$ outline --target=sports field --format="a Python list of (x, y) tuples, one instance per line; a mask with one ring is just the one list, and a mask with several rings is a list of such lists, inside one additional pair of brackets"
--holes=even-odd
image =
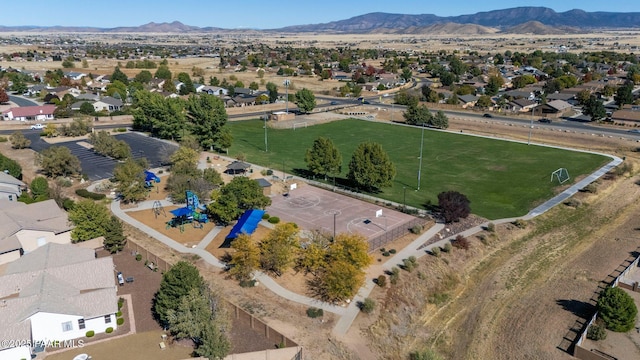
[(593, 171), (607, 162), (608, 158), (597, 155), (469, 136), (462, 134), (440, 132), (428, 129), (424, 131), (423, 157), (420, 190), (416, 191), (418, 185), (417, 177), (420, 160), (421, 129), (396, 125), (355, 120), (345, 120), (293, 130), (289, 129), (267, 129), (268, 152), (265, 152), (265, 133), (262, 120), (234, 122), (229, 124), (234, 140), (229, 152), (230, 157), (243, 153), (247, 161), (272, 168), (276, 175), (284, 169), (287, 173), (302, 174), (306, 169), (304, 158), (306, 150), (319, 135), (330, 138), (340, 150), (343, 160), (342, 173), (336, 182), (346, 184), (346, 176), (351, 155), (359, 143), (369, 141), (380, 143), (397, 167), (397, 175), (392, 187), (382, 189), (376, 196), (401, 203), (406, 199), (407, 205), (423, 208), (429, 203), (437, 204), (437, 194), (443, 191), (456, 190), (470, 198), (472, 213), (491, 219), (525, 215), (531, 208), (553, 196), (559, 183), (550, 181), (551, 172), (559, 168), (567, 168), (572, 179), (567, 184), (572, 183), (575, 178)]

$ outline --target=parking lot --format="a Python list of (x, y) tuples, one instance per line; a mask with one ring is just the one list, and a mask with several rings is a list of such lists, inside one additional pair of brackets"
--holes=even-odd
[[(24, 135), (31, 140), (31, 148), (35, 151), (40, 152), (45, 149), (52, 146), (65, 146), (81, 161), (82, 173), (87, 175), (90, 181), (94, 181), (109, 178), (113, 176), (113, 171), (118, 161), (101, 155), (78, 144), (78, 142), (87, 141), (83, 139), (74, 140), (53, 144), (49, 144), (41, 138), (39, 130), (25, 130)], [(171, 152), (175, 150), (177, 146), (168, 142), (153, 138), (134, 132), (120, 134), (115, 136), (117, 139), (125, 141), (130, 147), (134, 158), (138, 159), (143, 157), (147, 159), (151, 168), (159, 167), (165, 162)]]

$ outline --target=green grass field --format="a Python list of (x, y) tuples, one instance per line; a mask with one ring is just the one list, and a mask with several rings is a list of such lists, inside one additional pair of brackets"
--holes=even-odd
[(330, 137), (340, 150), (343, 160), (343, 171), (337, 182), (344, 183), (352, 152), (361, 141), (373, 141), (381, 144), (397, 167), (397, 175), (392, 187), (382, 189), (376, 196), (401, 203), (405, 195), (407, 205), (422, 208), (428, 204), (437, 204), (437, 194), (443, 191), (456, 190), (470, 198), (472, 213), (490, 219), (521, 216), (553, 195), (558, 182), (550, 182), (550, 173), (561, 167), (567, 168), (572, 179), (590, 173), (607, 162), (608, 158), (601, 156), (557, 149), (441, 132), (425, 129), (424, 134), (423, 161), (420, 190), (416, 192), (420, 149), (421, 129), (396, 125), (353, 120), (345, 120), (293, 130), (268, 129), (268, 153), (265, 149), (263, 121), (237, 121), (229, 124), (235, 141), (229, 151), (230, 157), (243, 153), (249, 162), (272, 168), (278, 176), (284, 168), (289, 173), (299, 173), (307, 168), (303, 158), (306, 151), (318, 136)]

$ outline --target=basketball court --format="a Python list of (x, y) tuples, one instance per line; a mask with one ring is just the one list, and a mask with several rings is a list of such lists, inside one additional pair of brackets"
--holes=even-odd
[(335, 233), (358, 233), (369, 239), (401, 226), (415, 218), (400, 212), (391, 210), (330, 191), (305, 184), (301, 187), (291, 190), (285, 195), (279, 194), (272, 197), (272, 205), (266, 209), (269, 215), (278, 217), (285, 222), (294, 222), (303, 230), (319, 230), (333, 236), (335, 220)]

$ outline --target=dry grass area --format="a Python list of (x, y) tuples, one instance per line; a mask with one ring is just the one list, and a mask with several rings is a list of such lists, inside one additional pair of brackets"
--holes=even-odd
[(79, 354), (87, 354), (91, 356), (93, 360), (107, 360), (114, 359), (114, 355), (117, 354), (117, 358), (123, 360), (167, 360), (186, 359), (190, 358), (193, 350), (193, 346), (182, 345), (178, 343), (167, 343), (166, 349), (161, 349), (159, 344), (162, 340), (161, 337), (162, 331), (153, 331), (130, 335), (121, 338), (88, 345), (83, 347), (46, 356), (47, 360), (68, 360)]

